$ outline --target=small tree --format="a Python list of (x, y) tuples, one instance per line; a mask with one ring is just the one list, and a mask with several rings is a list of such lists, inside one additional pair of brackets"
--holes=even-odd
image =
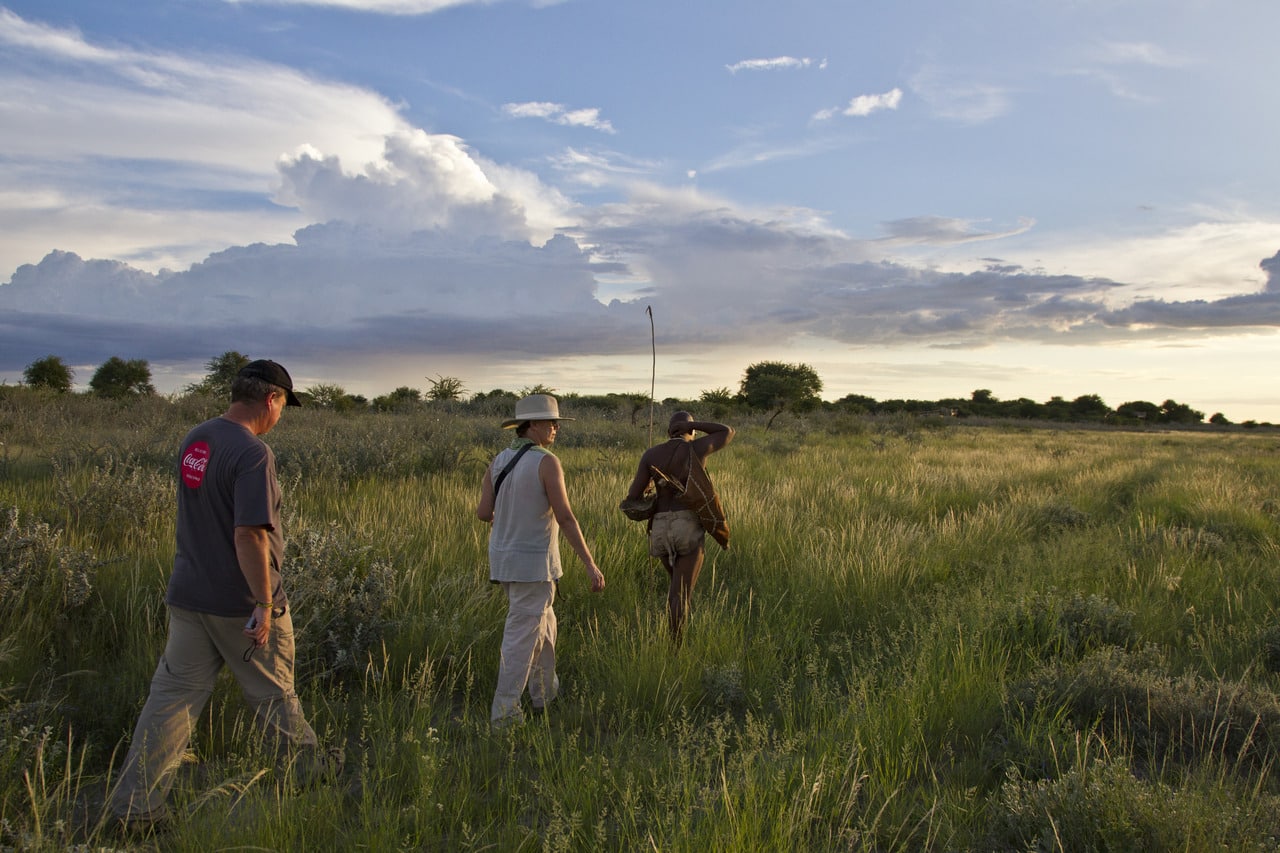
[(1182, 423), (1186, 424), (1201, 423), (1204, 419), (1204, 413), (1193, 409), (1188, 405), (1176, 402), (1172, 399), (1168, 399), (1161, 404), (1161, 421), (1168, 423)]
[(29, 386), (35, 388), (41, 388), (60, 393), (67, 393), (72, 389), (73, 370), (66, 365), (60, 357), (52, 354), (33, 362), (26, 367), (23, 374), (25, 383)]
[(713, 389), (704, 390), (700, 393), (699, 402), (710, 409), (710, 416), (716, 418), (723, 417), (732, 410), (737, 400), (736, 396), (727, 386)]
[(155, 394), (155, 389), (151, 382), (151, 374), (149, 363), (142, 359), (126, 360), (113, 356), (99, 367), (90, 381), (89, 386), (94, 393), (107, 398), (118, 399), (131, 396), (143, 396)]
[(1112, 412), (1099, 395), (1095, 394), (1078, 396), (1071, 402), (1070, 409), (1074, 416), (1083, 419), (1103, 419)]
[(740, 396), (750, 408), (758, 410), (776, 409), (766, 429), (783, 410), (789, 408), (795, 411), (806, 411), (822, 403), (819, 394), (822, 389), (822, 382), (815, 370), (807, 364), (789, 364), (778, 362), (761, 362), (748, 367), (740, 386)]
[(735, 396), (729, 387), (721, 387), (719, 388), (703, 390), (700, 394), (699, 399), (701, 403), (714, 406), (731, 406), (735, 401)]
[(311, 405), (336, 411), (350, 411), (359, 407), (360, 401), (350, 395), (340, 385), (329, 383), (320, 383), (308, 389), (307, 398)]
[(1121, 417), (1142, 420), (1152, 423), (1158, 422), (1161, 414), (1160, 407), (1148, 401), (1130, 401), (1122, 404), (1116, 408), (1116, 414)]
[(380, 411), (390, 411), (414, 408), (421, 400), (421, 391), (407, 386), (401, 386), (388, 394), (375, 397), (372, 403), (373, 408)]
[(467, 390), (463, 385), (462, 380), (456, 377), (438, 376), (434, 379), (427, 378), (431, 385), (427, 393), (428, 398), (433, 401), (458, 401), (466, 394)]
[(876, 411), (878, 406), (876, 399), (869, 396), (856, 394), (849, 394), (837, 400), (832, 405), (834, 409), (858, 414), (871, 413)]
[(187, 393), (207, 395), (222, 399), (229, 399), (232, 385), (240, 369), (251, 361), (248, 357), (236, 351), (227, 351), (221, 355), (210, 359), (205, 363), (208, 372), (202, 381), (190, 385), (185, 389)]
[(488, 414), (509, 413), (519, 397), (516, 393), (502, 389), (494, 389), (487, 392), (478, 392), (472, 395), (468, 403), (468, 409), (474, 412)]

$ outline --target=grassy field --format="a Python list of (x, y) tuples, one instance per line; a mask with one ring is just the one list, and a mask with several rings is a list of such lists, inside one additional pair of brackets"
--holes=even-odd
[[(733, 550), (710, 543), (684, 646), (675, 652), (666, 636), (664, 572), (647, 556), (642, 528), (616, 510), (648, 432), (625, 415), (582, 414), (557, 440), (575, 510), (609, 585), (593, 596), (570, 550), (558, 605), (562, 694), (549, 717), (496, 733), (486, 723), (506, 602), (487, 581), (486, 527), (473, 517), (483, 465), (507, 440), (498, 414), (441, 408), (410, 414), (353, 415), (291, 409), (272, 436), (287, 502), (288, 578), (299, 635), (299, 693), (321, 738), (346, 745), (347, 769), (338, 784), (299, 791), (256, 750), (234, 682), (224, 677), (204, 716), (171, 801), (180, 817), (163, 837), (128, 842), (157, 849), (580, 850), (1280, 850), (1279, 683), (1280, 434), (1259, 432), (1118, 432), (831, 416), (733, 419), (739, 438), (709, 465), (731, 519)], [(172, 555), (173, 454), (184, 430), (223, 407), (196, 399), (119, 404), (6, 390), (0, 402), (0, 837), (2, 849), (122, 848), (92, 810), (121, 758), (166, 634), (162, 596)]]

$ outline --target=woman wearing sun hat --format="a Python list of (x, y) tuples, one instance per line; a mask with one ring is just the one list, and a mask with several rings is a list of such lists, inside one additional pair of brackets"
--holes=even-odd
[(553, 608), (557, 581), (561, 576), (558, 536), (561, 531), (588, 572), (592, 593), (603, 590), (606, 582), (591, 554), (569, 502), (561, 463), (549, 450), (557, 435), (560, 422), (573, 419), (560, 416), (557, 399), (549, 395), (534, 394), (517, 401), (514, 417), (504, 421), (503, 428), (515, 428), (515, 441), (497, 455), (484, 474), (477, 516), (492, 525), (489, 539), (490, 581), (502, 585), (509, 601), (497, 685), (491, 708), (491, 723), (500, 726), (522, 719), (521, 700), (527, 686), (534, 709), (544, 709), (557, 695), (559, 684), (555, 669), (556, 618)]

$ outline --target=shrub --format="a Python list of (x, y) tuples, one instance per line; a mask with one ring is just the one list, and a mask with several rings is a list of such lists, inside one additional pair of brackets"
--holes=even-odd
[(1280, 702), (1273, 694), (1241, 683), (1205, 680), (1193, 674), (1170, 676), (1162, 658), (1153, 648), (1133, 652), (1105, 646), (1076, 662), (1052, 662), (1012, 689), (1011, 696), (1024, 709), (1062, 710), (1079, 731), (1095, 727), (1110, 743), (1122, 745), (1147, 758), (1151, 766), (1163, 766), (1168, 762), (1189, 766), (1220, 757), (1231, 767), (1262, 767), (1273, 761), (1280, 743)]
[(1172, 525), (1157, 525), (1145, 531), (1145, 545), (1152, 550), (1182, 550), (1198, 554), (1215, 555), (1223, 553), (1227, 547), (1227, 541), (1222, 534), (1215, 530), (1205, 527), (1195, 527)]
[(9, 508), (3, 533), (0, 537), (0, 622), (9, 630), (22, 623), (24, 615), (29, 613), (54, 614), (56, 619), (65, 620), (69, 612), (84, 605), (89, 599), (93, 588), (92, 577), (96, 563), (92, 555), (66, 547), (61, 542), (61, 535), (44, 522), (23, 522), (16, 508)]
[(336, 522), (318, 529), (305, 530), (291, 535), (287, 544), (285, 564), (286, 581), (297, 641), (296, 651), (298, 676), (328, 677), (359, 670), (392, 625), (387, 614), (396, 595), (396, 574), (388, 561), (374, 558), (371, 547), (352, 541)]
[(1087, 526), (1091, 519), (1089, 514), (1063, 501), (1058, 501), (1041, 506), (1038, 513), (1040, 526), (1049, 531)]
[(1263, 662), (1268, 672), (1280, 673), (1280, 625), (1274, 625), (1266, 628), (1261, 632)]
[(167, 522), (173, 510), (175, 485), (171, 478), (140, 466), (130, 458), (121, 460), (109, 455), (101, 463), (89, 469), (86, 480), (81, 484), (55, 460), (54, 470), (59, 501), (68, 513), (70, 522), (83, 532), (93, 534), (101, 546), (127, 546), (150, 533), (153, 526)]
[(1002, 787), (984, 849), (1017, 850), (1152, 850), (1205, 849), (1211, 846), (1227, 849), (1275, 849), (1274, 834), (1269, 845), (1258, 845), (1258, 839), (1274, 831), (1274, 797), (1233, 798), (1223, 805), (1206, 799), (1203, 791), (1137, 779), (1120, 757), (1109, 757), (1083, 762), (1055, 780), (1028, 781), (1012, 771)]
[(1085, 596), (1077, 592), (1066, 597), (1054, 590), (1016, 601), (997, 611), (994, 620), (994, 628), (1001, 645), (1021, 647), (1036, 657), (1057, 656), (1075, 659), (1094, 649), (1105, 646), (1131, 648), (1137, 644), (1138, 637), (1133, 624), (1134, 614), (1099, 594)]

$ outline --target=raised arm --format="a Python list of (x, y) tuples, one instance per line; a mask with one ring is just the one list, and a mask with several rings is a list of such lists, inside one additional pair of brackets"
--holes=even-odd
[(693, 430), (704, 432), (706, 434), (693, 441), (695, 451), (700, 457), (704, 457), (721, 449), (731, 442), (736, 434), (732, 427), (721, 423), (693, 421), (688, 426)]

